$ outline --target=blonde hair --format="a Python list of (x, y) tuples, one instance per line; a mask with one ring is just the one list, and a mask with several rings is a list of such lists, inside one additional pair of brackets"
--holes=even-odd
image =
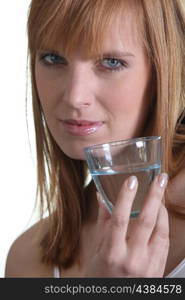
[(182, 168), (185, 160), (185, 125), (182, 121), (185, 116), (185, 41), (184, 36), (185, 32), (185, 9), (183, 5), (183, 0), (92, 0), (31, 0), (28, 22), (28, 37), (31, 73), (33, 108), (36, 137), (37, 157), (37, 174), (38, 178), (37, 195), (41, 203), (41, 219), (43, 215), (43, 205), (46, 201), (49, 214), (50, 227), (41, 242), (43, 262), (52, 265), (61, 265), (63, 269), (70, 267), (78, 259), (80, 238), (80, 234), (83, 224), (87, 221), (90, 208), (87, 199), (87, 191), (84, 187), (87, 174), (87, 167), (85, 162), (72, 159), (66, 156), (55, 142), (47, 126), (40, 103), (35, 78), (35, 59), (37, 51), (41, 49), (55, 48), (62, 41), (66, 53), (73, 51), (82, 39), (88, 56), (100, 53), (104, 34), (110, 23), (120, 12), (126, 17), (127, 9), (130, 8), (135, 11), (144, 47), (153, 67), (155, 91), (146, 127), (142, 135), (161, 135), (163, 142), (163, 168), (172, 178)]

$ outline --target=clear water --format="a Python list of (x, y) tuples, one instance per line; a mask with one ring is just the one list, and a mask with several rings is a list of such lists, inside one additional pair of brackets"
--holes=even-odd
[(95, 183), (97, 190), (101, 193), (109, 211), (112, 212), (114, 206), (119, 192), (123, 183), (125, 179), (132, 175), (138, 176), (137, 177), (139, 185), (132, 207), (131, 216), (129, 216), (133, 218), (138, 216), (141, 209), (144, 198), (148, 190), (151, 183), (156, 175), (160, 173), (160, 164), (148, 165), (145, 164), (144, 166), (135, 166), (126, 170), (125, 167), (120, 166), (113, 169), (110, 168), (94, 171), (91, 174)]

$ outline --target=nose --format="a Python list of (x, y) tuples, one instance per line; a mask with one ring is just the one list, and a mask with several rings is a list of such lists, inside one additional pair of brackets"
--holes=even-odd
[(65, 82), (63, 97), (63, 101), (69, 106), (75, 109), (78, 109), (87, 108), (92, 104), (94, 96), (93, 95), (93, 76), (91, 76), (87, 69), (77, 68), (76, 69), (71, 71), (68, 76)]

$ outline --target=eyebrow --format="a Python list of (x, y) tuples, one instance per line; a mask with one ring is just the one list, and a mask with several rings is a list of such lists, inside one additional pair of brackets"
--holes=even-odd
[[(119, 58), (124, 57), (135, 57), (135, 55), (134, 54), (129, 52), (125, 52), (114, 50), (112, 51), (108, 51), (102, 54), (97, 55), (99, 54), (94, 55), (94, 58), (103, 57), (103, 58), (110, 57), (115, 57)], [(47, 49), (38, 51), (39, 53), (42, 52), (52, 52), (53, 54), (61, 56), (63, 54), (59, 52), (61, 51), (59, 51), (51, 49)]]
[(110, 51), (103, 53), (103, 57), (118, 57), (118, 58), (130, 56), (133, 57), (135, 57), (135, 55), (131, 53), (127, 52), (115, 51)]

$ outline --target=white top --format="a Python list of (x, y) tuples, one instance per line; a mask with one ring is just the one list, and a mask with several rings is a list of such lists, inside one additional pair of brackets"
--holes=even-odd
[[(185, 278), (185, 258), (174, 268), (175, 269), (171, 271), (165, 278)], [(56, 265), (54, 268), (54, 278), (60, 278), (60, 271), (58, 267)]]
[(166, 276), (168, 278), (185, 278), (185, 258)]
[(60, 278), (60, 271), (58, 267), (56, 265), (54, 268), (54, 278)]

